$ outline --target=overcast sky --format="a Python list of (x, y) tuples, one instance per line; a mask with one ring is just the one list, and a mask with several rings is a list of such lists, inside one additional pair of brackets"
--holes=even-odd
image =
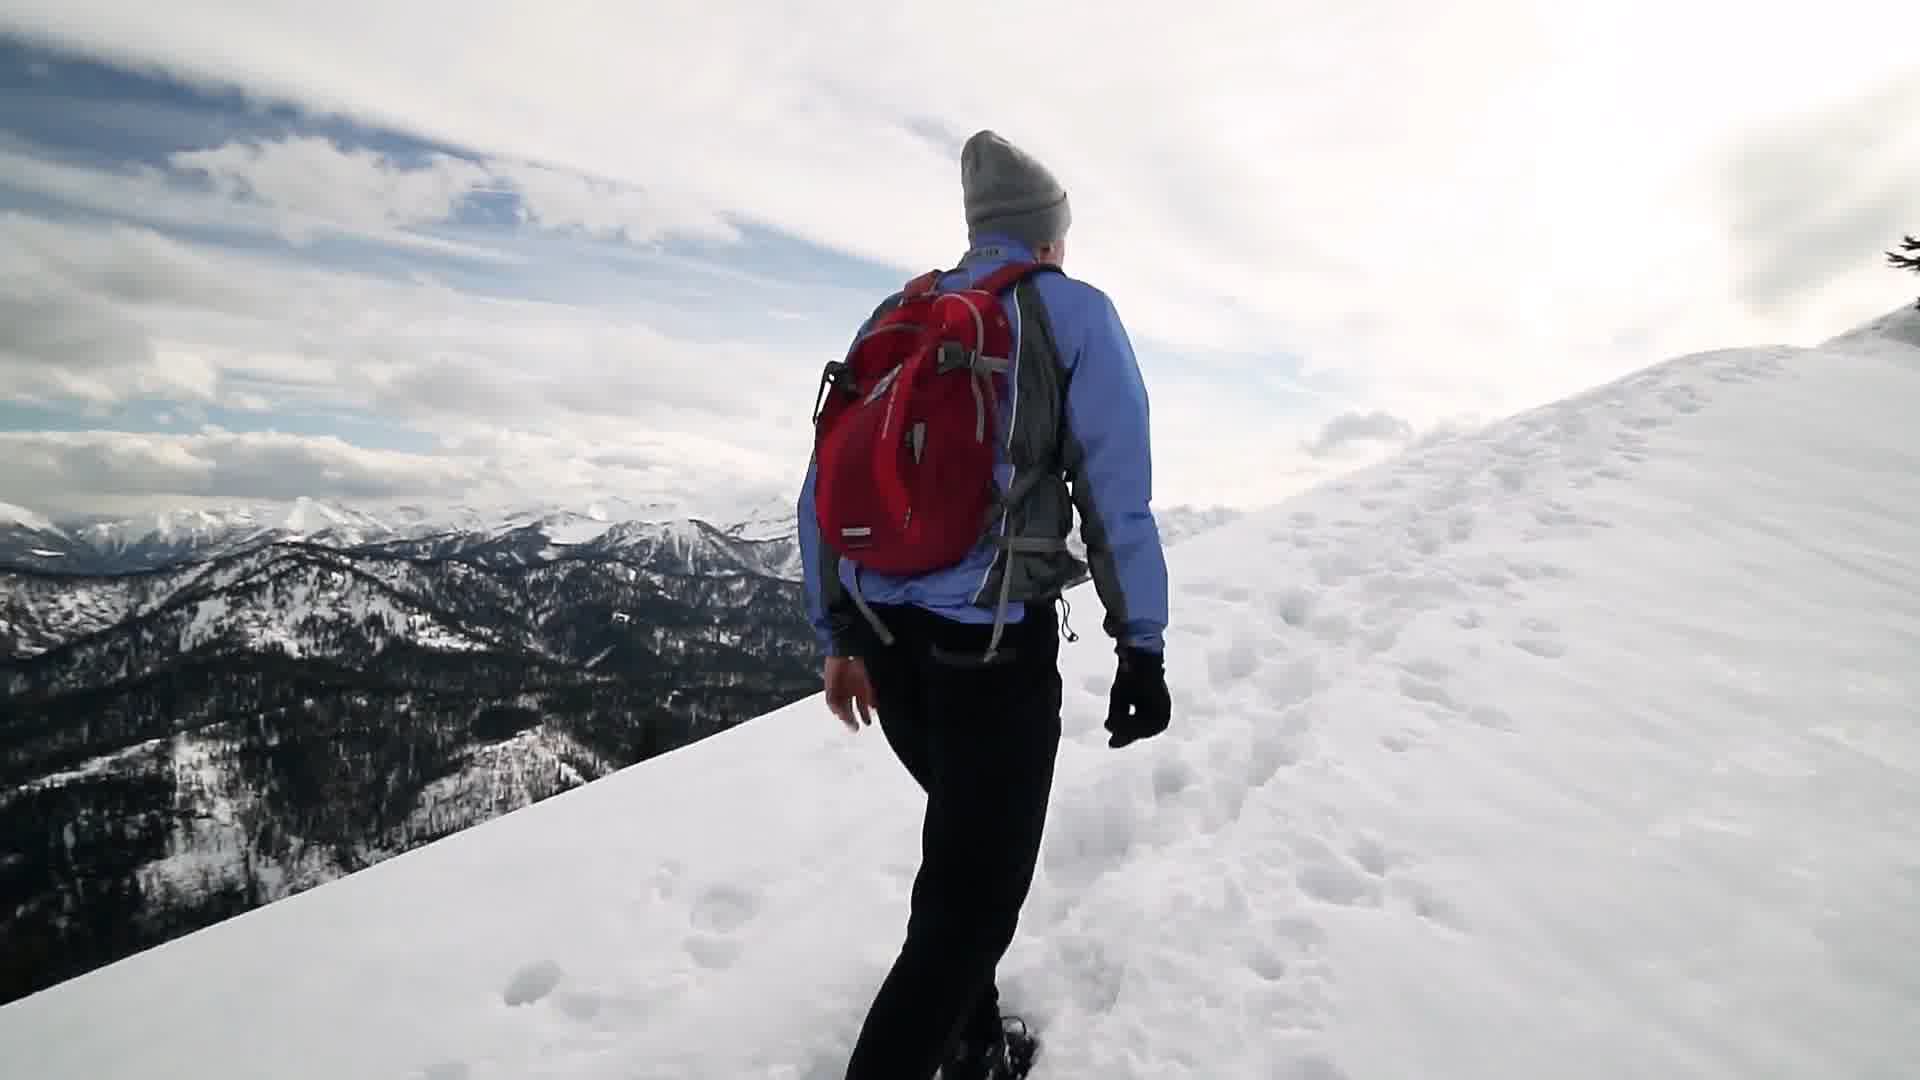
[(857, 19), (774, 2), (528, 3), (7, 0), (0, 40), (0, 499), (55, 513), (201, 498), (432, 497), (553, 501), (798, 484), (818, 370), (885, 291), (964, 250), (956, 152), (967, 133), (990, 126), (1050, 163), (1072, 193), (1071, 271), (1111, 293), (1135, 340), (1153, 394), (1160, 503), (1256, 505), (1450, 424), (1495, 418), (1690, 350), (1765, 342), (1814, 343), (1911, 300), (1915, 283), (1884, 267), (1883, 250), (1920, 226), (1920, 5), (1830, 0), (1817, 8), (1724, 3), (1352, 2), (1344, 4), (976, 3), (962, 20), (937, 7), (861, 2)]

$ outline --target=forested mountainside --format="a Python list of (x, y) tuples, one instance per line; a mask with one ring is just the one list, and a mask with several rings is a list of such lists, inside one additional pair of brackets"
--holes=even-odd
[(579, 553), (529, 565), (279, 543), (200, 563), (108, 578), (0, 571), (0, 911), (10, 915), (0, 952), (0, 1000), (9, 1000), (171, 937), (351, 871), (761, 714), (813, 689), (818, 681), (798, 585), (731, 556), (732, 543), (658, 548), (646, 561)]
[[(0, 1003), (171, 938), (355, 870), (760, 715), (817, 689), (817, 669), (803, 610), (794, 519), (770, 512), (724, 528), (696, 520), (616, 521), (560, 512), (473, 528), (431, 527), (313, 503), (276, 517), (253, 513), (173, 515), (76, 527), (25, 519), (0, 527), (0, 916)], [(1172, 509), (1160, 515), (1169, 544), (1232, 519), (1233, 511)], [(97, 573), (60, 572), (49, 566), (105, 568)]]

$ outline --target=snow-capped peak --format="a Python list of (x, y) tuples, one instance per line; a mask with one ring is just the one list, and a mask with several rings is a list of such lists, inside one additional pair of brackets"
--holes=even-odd
[(306, 535), (344, 524), (349, 520), (349, 516), (345, 513), (309, 497), (303, 496), (295, 499), (280, 526), (286, 532), (297, 535)]

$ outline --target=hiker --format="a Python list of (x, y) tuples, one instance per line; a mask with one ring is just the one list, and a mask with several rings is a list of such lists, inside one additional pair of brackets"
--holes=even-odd
[[(968, 139), (959, 161), (970, 248), (955, 269), (924, 275), (879, 305), (824, 380), (815, 449), (798, 504), (808, 611), (824, 655), (825, 696), (831, 710), (856, 734), (877, 712), (884, 737), (928, 797), (905, 942), (871, 1006), (845, 1076), (854, 1080), (977, 1080), (1023, 1076), (1037, 1046), (1029, 1033), (1001, 1016), (994, 970), (1010, 944), (1036, 868), (1061, 731), (1062, 686), (1058, 657), (1063, 589), (1092, 576), (1118, 658), (1106, 726), (1115, 749), (1167, 728), (1171, 706), (1162, 671), (1168, 576), (1151, 502), (1149, 401), (1128, 336), (1108, 296), (1062, 271), (1070, 213), (1066, 193), (1046, 167), (990, 130)], [(940, 323), (959, 343), (934, 355), (910, 328), (920, 318)], [(1084, 563), (1066, 548), (1076, 507), (1088, 553)]]

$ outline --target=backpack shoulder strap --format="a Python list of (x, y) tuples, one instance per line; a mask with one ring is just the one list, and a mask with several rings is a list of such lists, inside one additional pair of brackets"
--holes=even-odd
[(901, 295), (903, 300), (918, 297), (934, 291), (940, 279), (951, 271), (937, 268), (915, 278), (904, 286)]

